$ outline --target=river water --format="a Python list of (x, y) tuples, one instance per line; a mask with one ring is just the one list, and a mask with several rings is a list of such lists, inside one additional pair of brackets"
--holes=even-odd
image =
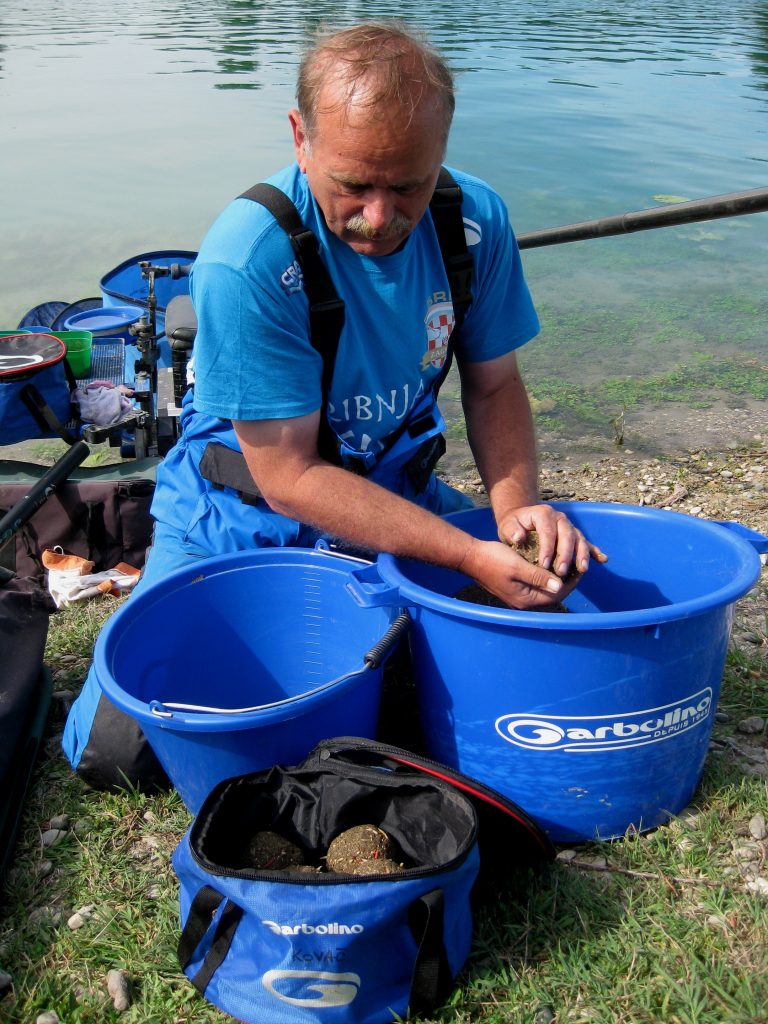
[[(307, 5), (293, 0), (129, 0), (2, 0), (0, 19), (0, 327), (13, 327), (29, 308), (49, 298), (70, 301), (98, 293), (100, 277), (126, 258), (155, 249), (196, 249), (210, 221), (230, 198), (293, 158), (287, 119), (301, 46), (318, 22), (340, 25), (386, 13), (382, 6), (364, 1)], [(768, 185), (768, 3), (751, 0), (622, 1), (612, 0), (483, 0), (462, 6), (440, 0), (405, 1), (401, 17), (427, 30), (458, 72), (458, 106), (447, 160), (490, 181), (504, 197), (518, 232)], [(668, 446), (691, 444), (702, 427), (701, 408), (739, 410), (744, 432), (759, 432), (768, 388), (765, 274), (768, 251), (768, 213), (524, 252), (525, 269), (543, 322), (543, 334), (520, 354), (546, 443), (611, 447), (621, 423), (626, 442), (653, 447), (655, 425), (663, 424)], [(456, 418), (455, 387), (449, 384), (445, 408)]]

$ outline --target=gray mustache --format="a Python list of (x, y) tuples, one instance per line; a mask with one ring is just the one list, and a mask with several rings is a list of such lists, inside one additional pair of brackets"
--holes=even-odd
[(348, 219), (345, 226), (349, 232), (369, 240), (374, 238), (385, 239), (396, 237), (411, 230), (412, 224), (410, 219), (398, 212), (384, 229), (374, 229), (362, 214), (355, 215)]

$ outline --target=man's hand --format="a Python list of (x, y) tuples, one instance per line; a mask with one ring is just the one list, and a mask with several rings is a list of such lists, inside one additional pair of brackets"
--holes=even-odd
[(535, 610), (558, 602), (570, 592), (578, 581), (578, 577), (566, 583), (556, 575), (538, 565), (533, 565), (526, 559), (504, 544), (493, 541), (484, 541), (474, 538), (458, 570), (473, 578), (507, 606), (522, 610)]
[[(469, 575), (508, 606), (522, 610), (535, 610), (562, 601), (578, 584), (583, 573), (587, 571), (591, 557), (600, 562), (607, 562), (607, 556), (584, 538), (564, 514), (547, 505), (541, 504), (517, 509), (507, 515), (499, 526), (499, 536), (504, 543), (475, 539), (458, 570)], [(508, 545), (524, 545), (531, 531), (536, 531), (540, 549), (539, 563), (534, 565)], [(571, 573), (574, 564), (578, 572)]]
[(574, 566), (581, 575), (589, 569), (590, 557), (601, 563), (607, 562), (607, 556), (598, 548), (589, 542), (579, 530), (570, 522), (565, 514), (546, 504), (538, 504), (512, 510), (498, 524), (499, 539), (506, 544), (521, 546), (525, 544), (529, 533), (535, 531), (539, 547), (539, 565), (545, 569), (550, 569), (560, 577), (565, 578)]

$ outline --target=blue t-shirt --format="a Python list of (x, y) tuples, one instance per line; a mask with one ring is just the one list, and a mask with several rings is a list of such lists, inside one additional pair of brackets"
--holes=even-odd
[[(308, 306), (299, 269), (287, 236), (262, 205), (239, 197), (224, 210), (205, 238), (192, 270), (191, 291), (198, 321), (195, 349), (195, 409), (224, 419), (251, 420), (299, 417), (320, 408), (322, 361), (309, 340)], [(441, 370), (454, 320), (448, 281), (429, 210), (397, 253), (374, 258), (358, 254), (329, 231), (296, 163), (268, 180), (291, 197), (304, 223), (316, 234), (327, 269), (346, 308), (328, 404), (328, 416), (338, 435), (354, 449), (377, 451), (381, 441), (399, 426)], [(474, 263), (473, 300), (459, 335), (457, 359), (476, 363), (493, 359), (520, 347), (538, 332), (539, 324), (522, 271), (519, 253), (502, 199), (481, 180), (451, 171), (462, 190), (465, 231)]]

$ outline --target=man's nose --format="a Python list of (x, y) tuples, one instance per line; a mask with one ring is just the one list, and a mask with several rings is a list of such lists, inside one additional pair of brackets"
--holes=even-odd
[(366, 195), (363, 213), (364, 217), (374, 230), (381, 231), (391, 223), (395, 212), (393, 198), (389, 192), (383, 189), (372, 190)]

